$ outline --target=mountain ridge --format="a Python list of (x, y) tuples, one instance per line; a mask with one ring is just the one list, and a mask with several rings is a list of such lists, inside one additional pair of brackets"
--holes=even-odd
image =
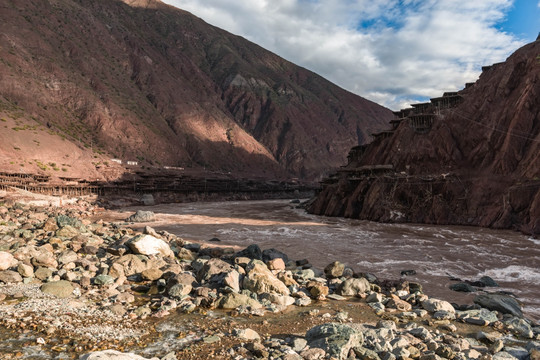
[(514, 228), (537, 235), (540, 231), (540, 43), (538, 40), (517, 50), (505, 62), (484, 67), (480, 79), (455, 94), (449, 93), (423, 104), (414, 104), (412, 108), (395, 112), (394, 129), (380, 134), (372, 144), (355, 148), (349, 155), (349, 164), (327, 181), (324, 188), (310, 208), (313, 213), (382, 221), (472, 225), (499, 228)]
[[(14, 120), (10, 110), (2, 114), (8, 120), (37, 126), (45, 132), (55, 133), (83, 153), (90, 147), (103, 164), (107, 157), (136, 160), (145, 166), (181, 166), (249, 173), (269, 177), (286, 177), (315, 178), (343, 161), (349, 147), (367, 141), (370, 133), (383, 127), (392, 116), (389, 110), (340, 88), (310, 71), (293, 64), (240, 37), (209, 25), (189, 13), (155, 0), (96, 1), (60, 0), (45, 2), (26, 2), (10, 0), (3, 5), (0, 75), (0, 92), (5, 109), (14, 105), (25, 115)], [(9, 144), (22, 150), (17, 153), (37, 153), (30, 143)], [(15, 152), (4, 150), (0, 155), (7, 167)], [(35, 167), (34, 155), (25, 159), (26, 169)], [(69, 159), (55, 157), (55, 161), (69, 163)], [(71, 173), (76, 165), (70, 164), (66, 172)]]

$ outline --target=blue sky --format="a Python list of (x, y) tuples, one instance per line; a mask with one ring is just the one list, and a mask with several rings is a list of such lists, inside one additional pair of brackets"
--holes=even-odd
[(475, 81), (480, 73), (482, 66), (502, 61), (524, 44), (535, 40), (540, 30), (540, 0), (261, 0), (162, 0), (165, 2), (190, 12), (209, 23), (246, 38), (291, 61), (315, 72), (346, 89), (395, 110), (414, 102), (441, 95), (444, 91), (455, 91), (463, 88), (465, 83)]
[(515, 0), (504, 21), (499, 24), (499, 28), (502, 30), (513, 34), (517, 37), (525, 40), (530, 43), (536, 39), (540, 31), (540, 1), (536, 2), (533, 0)]

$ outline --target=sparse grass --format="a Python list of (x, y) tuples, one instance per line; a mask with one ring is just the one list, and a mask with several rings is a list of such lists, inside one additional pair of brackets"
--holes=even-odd
[(67, 172), (69, 170), (67, 168), (63, 168), (61, 169), (63, 172)]
[(13, 147), (14, 150), (20, 151), (21, 149), (18, 147)]
[(43, 164), (41, 161), (37, 160), (35, 160), (36, 164), (40, 169), (45, 171), (48, 170), (48, 169), (47, 165)]

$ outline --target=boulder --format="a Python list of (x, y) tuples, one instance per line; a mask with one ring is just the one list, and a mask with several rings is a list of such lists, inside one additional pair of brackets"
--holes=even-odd
[(55, 281), (43, 284), (41, 287), (41, 291), (45, 293), (53, 295), (61, 298), (65, 298), (70, 296), (73, 292), (74, 288), (72, 284), (68, 281), (62, 280), (58, 280), (60, 281)]
[(283, 306), (289, 306), (295, 303), (295, 299), (293, 297), (289, 296), (282, 295), (274, 293), (264, 293), (259, 296), (259, 299), (263, 300), (267, 300), (274, 304), (280, 305)]
[(224, 309), (235, 309), (240, 306), (248, 306), (254, 309), (259, 309), (263, 307), (258, 301), (246, 295), (237, 293), (229, 293), (221, 297), (218, 301), (218, 307)]
[(125, 276), (129, 276), (140, 273), (148, 268), (147, 262), (143, 262), (137, 255), (130, 254), (119, 257), (112, 265), (116, 264), (121, 265)]
[(356, 346), (361, 346), (363, 343), (363, 334), (347, 325), (331, 323), (327, 323), (311, 328), (306, 334), (306, 339), (310, 348), (318, 348), (322, 349), (331, 357), (342, 360), (347, 359), (350, 349)]
[(70, 239), (80, 234), (80, 230), (79, 230), (72, 226), (68, 225), (67, 225), (57, 230), (56, 233), (55, 233), (57, 237), (62, 238)]
[(507, 329), (519, 336), (531, 339), (534, 335), (533, 329), (528, 322), (521, 318), (515, 317), (511, 317), (511, 318), (502, 320), (505, 325), (506, 325)]
[(3, 270), (5, 271), (0, 271), (0, 282), (2, 282), (7, 284), (12, 283), (18, 283), (23, 281), (21, 280), (23, 280), (21, 276), (18, 272), (9, 270)]
[(195, 286), (197, 281), (195, 277), (193, 276), (191, 272), (183, 272), (169, 277), (167, 280), (167, 287), (171, 287), (177, 284), (181, 284)]
[(179, 260), (183, 260), (192, 261), (196, 259), (196, 258), (195, 254), (191, 251), (185, 248), (176, 248), (175, 254)]
[(0, 271), (7, 270), (12, 267), (16, 266), (18, 263), (17, 259), (10, 253), (4, 251), (0, 251)]
[(155, 220), (155, 215), (153, 212), (149, 211), (137, 210), (136, 213), (130, 216), (125, 220), (128, 222), (151, 222)]
[(479, 305), (487, 309), (494, 311), (498, 311), (505, 314), (510, 314), (519, 317), (523, 316), (522, 310), (520, 305), (515, 298), (507, 295), (497, 294), (480, 294), (473, 299), (474, 303)]
[(148, 255), (154, 255), (159, 254), (165, 257), (169, 257), (174, 258), (174, 254), (169, 245), (164, 241), (153, 236), (149, 235), (138, 235), (133, 238), (126, 243), (132, 251), (137, 254)]
[(17, 268), (17, 270), (21, 276), (30, 278), (34, 276), (34, 269), (32, 266), (22, 263), (20, 263)]
[(65, 264), (77, 261), (78, 257), (77, 253), (71, 250), (65, 250), (67, 251), (63, 251), (58, 257), (58, 263), (63, 264)]
[(314, 299), (320, 300), (324, 300), (329, 293), (329, 288), (323, 284), (318, 282), (314, 284), (312, 285), (314, 286), (309, 287), (309, 291), (311, 295)]
[(272, 248), (271, 249), (267, 249), (262, 251), (262, 261), (267, 262), (274, 259), (282, 259), (286, 264), (289, 260), (288, 256), (284, 253), (276, 249)]
[(470, 319), (476, 319), (484, 322), (488, 324), (498, 321), (497, 313), (484, 308), (479, 309), (474, 309), (465, 311), (461, 311), (457, 312), (458, 317), (465, 320)]
[(93, 283), (96, 285), (101, 286), (112, 284), (114, 283), (114, 279), (113, 277), (109, 275), (104, 275), (102, 274), (97, 276), (93, 279)]
[(396, 309), (399, 311), (411, 311), (412, 309), (412, 305), (405, 301), (400, 299), (399, 297), (393, 294), (391, 294), (391, 298), (389, 300), (385, 305), (387, 308)]
[(502, 351), (497, 353), (492, 356), (492, 360), (520, 360), (506, 351)]
[(189, 284), (183, 284), (179, 283), (174, 285), (168, 290), (169, 297), (170, 296), (174, 298), (180, 298), (180, 299), (189, 294), (192, 290), (192, 286)]
[(238, 252), (233, 256), (236, 257), (246, 257), (250, 259), (262, 260), (263, 256), (262, 252), (260, 248), (257, 244), (253, 244), (251, 245), (250, 245), (246, 248)]
[(55, 218), (57, 224), (59, 228), (63, 228), (64, 227), (69, 226), (73, 228), (86, 231), (83, 224), (82, 223), (79, 219), (65, 215), (59, 215)]
[(325, 275), (329, 278), (337, 278), (342, 276), (345, 268), (344, 264), (338, 261), (334, 261), (325, 267), (324, 271)]
[(228, 273), (234, 269), (232, 265), (220, 259), (216, 258), (212, 258), (203, 264), (201, 268), (197, 274), (197, 280), (200, 282), (208, 281), (215, 275), (223, 273)]
[(243, 288), (249, 290), (258, 294), (263, 293), (276, 293), (284, 295), (289, 295), (289, 290), (286, 285), (277, 278), (267, 267), (263, 262), (254, 260), (249, 263), (246, 269), (246, 274), (243, 283)]
[(458, 292), (468, 292), (466, 293), (474, 292), (477, 290), (476, 289), (468, 283), (460, 282), (461, 283), (456, 283), (449, 286), (450, 290), (452, 290)]
[(55, 258), (54, 254), (50, 253), (46, 251), (40, 251), (35, 254), (31, 261), (32, 265), (37, 266), (41, 266), (51, 268), (57, 268), (58, 264), (58, 263)]
[(162, 277), (163, 273), (160, 269), (154, 268), (149, 268), (151, 269), (147, 269), (142, 272), (141, 275), (144, 280), (152, 281), (160, 279)]
[(486, 287), (499, 287), (499, 285), (495, 280), (488, 276), (484, 276), (480, 278), (479, 281), (481, 283)]
[(51, 269), (44, 267), (38, 267), (35, 272), (34, 275), (37, 279), (45, 281), (43, 280), (45, 280), (52, 276), (53, 272)]
[(267, 265), (270, 270), (285, 270), (285, 262), (280, 258), (277, 258), (267, 261)]
[(208, 281), (210, 285), (217, 288), (230, 287), (233, 291), (238, 292), (240, 291), (240, 276), (239, 272), (233, 269), (227, 272), (223, 272), (212, 276)]
[(433, 313), (442, 310), (447, 311), (451, 313), (455, 313), (455, 309), (454, 308), (449, 302), (437, 299), (428, 299), (421, 302), (422, 307), (426, 310)]
[[(147, 360), (149, 359), (132, 353), (124, 353), (114, 350), (105, 350), (103, 351), (98, 351), (82, 355), (79, 358), (79, 360)], [(153, 358), (149, 360), (158, 360), (157, 358)]]
[(58, 230), (57, 221), (55, 218), (51, 217), (52, 218), (49, 218), (43, 223), (42, 228), (45, 232), (56, 232), (54, 231)]
[(259, 334), (255, 331), (249, 328), (245, 328), (247, 329), (235, 329), (233, 333), (234, 333), (234, 335), (243, 340), (252, 341), (260, 340), (260, 338)]
[(356, 296), (370, 291), (370, 285), (368, 281), (364, 278), (352, 278), (346, 280), (339, 285), (337, 290), (337, 294), (344, 296)]

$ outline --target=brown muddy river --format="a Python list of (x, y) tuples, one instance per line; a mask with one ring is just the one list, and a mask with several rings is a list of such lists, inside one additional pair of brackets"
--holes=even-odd
[[(407, 280), (421, 282), (427, 295), (461, 303), (471, 303), (473, 296), (448, 290), (452, 277), (474, 281), (485, 275), (490, 276), (500, 284), (501, 288), (485, 288), (491, 291), (510, 291), (523, 303), (526, 316), (535, 320), (540, 320), (540, 241), (512, 231), (493, 230), (473, 227), (402, 224), (386, 224), (339, 218), (330, 218), (311, 215), (284, 200), (261, 201), (167, 204), (143, 208), (157, 213), (158, 222), (153, 225), (158, 230), (166, 230), (187, 240), (201, 242), (216, 237), (222, 241), (216, 244), (243, 247), (256, 243), (263, 249), (275, 248), (284, 252), (292, 259), (309, 259), (312, 264), (321, 269), (332, 261), (339, 260), (359, 272), (370, 272), (383, 279), (398, 279), (402, 270), (415, 270), (417, 275), (407, 276)], [(124, 211), (137, 210), (133, 208)]]

